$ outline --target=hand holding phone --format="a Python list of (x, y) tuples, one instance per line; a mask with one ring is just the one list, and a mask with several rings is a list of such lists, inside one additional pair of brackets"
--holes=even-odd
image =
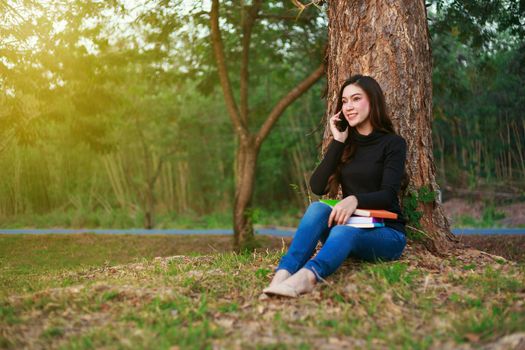
[(344, 143), (348, 136), (349, 126), (348, 122), (344, 116), (343, 117), (342, 111), (340, 111), (330, 118), (330, 129), (335, 140), (339, 141)]

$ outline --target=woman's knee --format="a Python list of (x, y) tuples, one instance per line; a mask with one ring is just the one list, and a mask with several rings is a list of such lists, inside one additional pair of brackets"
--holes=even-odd
[(355, 235), (354, 228), (343, 225), (336, 225), (330, 230), (326, 239), (323, 243), (323, 245), (328, 245), (331, 247), (337, 247), (337, 249), (352, 250), (355, 245)]
[(329, 238), (336, 239), (340, 239), (351, 240), (354, 238), (358, 231), (358, 229), (350, 226), (344, 225), (336, 225), (331, 228), (329, 235)]

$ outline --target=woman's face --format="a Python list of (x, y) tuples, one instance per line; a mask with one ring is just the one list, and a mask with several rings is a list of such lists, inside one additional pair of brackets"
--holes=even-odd
[(365, 129), (372, 126), (371, 125), (369, 117), (370, 107), (369, 99), (363, 89), (354, 84), (346, 86), (343, 90), (342, 99), (342, 110), (345, 117), (351, 127), (358, 127), (358, 129)]

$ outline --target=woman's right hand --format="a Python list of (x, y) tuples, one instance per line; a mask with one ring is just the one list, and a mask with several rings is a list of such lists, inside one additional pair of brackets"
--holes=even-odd
[(339, 112), (330, 118), (330, 130), (335, 140), (336, 140), (343, 143), (345, 142), (348, 136), (349, 127), (348, 127), (342, 132), (337, 129), (336, 125), (336, 121), (342, 120), (340, 119), (345, 117), (342, 115), (342, 111), (339, 111)]

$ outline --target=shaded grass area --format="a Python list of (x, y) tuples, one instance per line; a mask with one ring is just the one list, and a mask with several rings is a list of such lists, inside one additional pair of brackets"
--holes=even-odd
[[(47, 282), (47, 276), (52, 273), (63, 271), (72, 271), (93, 266), (111, 265), (135, 262), (156, 257), (163, 257), (184, 254), (190, 256), (194, 255), (227, 252), (232, 250), (232, 235), (226, 235), (119, 235), (78, 234), (72, 235), (61, 234), (49, 235), (2, 235), (0, 237), (0, 292), (0, 296), (16, 291), (35, 291), (49, 282), (56, 286), (63, 286), (69, 283), (67, 279), (62, 279)], [(276, 248), (283, 246), (282, 239), (268, 236), (256, 236), (260, 247)], [(40, 282), (45, 278), (46, 282)]]
[[(11, 290), (0, 297), (0, 347), (6, 348), (117, 349), (139, 348), (169, 349), (176, 345), (181, 349), (237, 348), (242, 349), (337, 349), (341, 348), (374, 349), (406, 348), (411, 349), (469, 349), (492, 343), (504, 344), (510, 335), (525, 331), (525, 265), (503, 260), (472, 250), (458, 251), (446, 258), (438, 258), (410, 245), (400, 261), (375, 264), (349, 260), (313, 292), (298, 299), (260, 298), (260, 291), (267, 285), (282, 254), (280, 240), (276, 239), (268, 244), (271, 249), (245, 254), (221, 252), (140, 259), (118, 265), (109, 264), (42, 270), (38, 288), (31, 291)], [(22, 273), (18, 278), (19, 282), (33, 278)], [(68, 281), (66, 285), (57, 287), (56, 281)], [(111, 245), (103, 239), (98, 244)], [(210, 240), (216, 237), (197, 237)]]

